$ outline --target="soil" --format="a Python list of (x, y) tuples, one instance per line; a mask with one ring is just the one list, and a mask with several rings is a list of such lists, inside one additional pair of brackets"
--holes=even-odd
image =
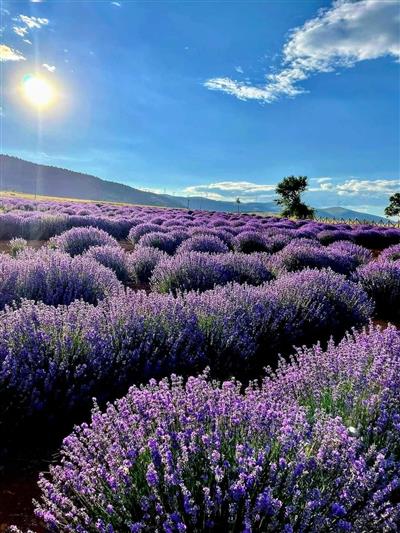
[(33, 462), (32, 464), (26, 463), (13, 465), (13, 468), (0, 476), (0, 533), (5, 533), (11, 525), (15, 525), (24, 531), (30, 529), (37, 533), (44, 533), (45, 529), (38, 519), (34, 516), (32, 499), (40, 497), (40, 491), (37, 485), (39, 472), (46, 469), (43, 463), (39, 466), (38, 464)]

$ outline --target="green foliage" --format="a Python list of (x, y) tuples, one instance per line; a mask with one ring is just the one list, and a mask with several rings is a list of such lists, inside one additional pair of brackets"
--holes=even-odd
[(400, 217), (400, 193), (394, 193), (389, 199), (389, 205), (385, 210), (385, 215), (390, 216), (396, 216)]
[(285, 178), (276, 186), (276, 192), (279, 197), (275, 202), (283, 208), (281, 214), (285, 217), (293, 217), (301, 219), (310, 218), (314, 218), (314, 209), (308, 206), (301, 201), (301, 194), (307, 190), (308, 182), (308, 178), (305, 176), (290, 176)]

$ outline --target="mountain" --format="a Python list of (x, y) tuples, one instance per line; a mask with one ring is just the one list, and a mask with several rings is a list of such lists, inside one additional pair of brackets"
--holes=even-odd
[[(196, 210), (225, 211), (223, 212), (237, 212), (238, 208), (238, 204), (236, 202), (230, 201), (215, 200), (200, 196), (192, 197), (171, 196), (176, 200), (180, 200), (182, 206), (188, 208)], [(266, 202), (244, 202), (239, 205), (240, 211), (250, 213), (263, 212), (274, 213), (278, 213), (279, 211), (276, 204), (273, 202), (266, 203)]]
[[(0, 154), (0, 190), (4, 190), (48, 196), (61, 197), (100, 201), (117, 202), (164, 207), (186, 208), (224, 212), (237, 212), (238, 204), (232, 201), (213, 200), (205, 197), (186, 197), (152, 193), (134, 188), (120, 183), (103, 180), (97, 177), (61, 168), (43, 165), (30, 162), (11, 156)], [(340, 207), (316, 208), (316, 215), (322, 218), (350, 220), (354, 219), (375, 222), (388, 220), (381, 217)], [(249, 202), (240, 204), (239, 208), (241, 212), (277, 214), (279, 211), (277, 205), (273, 202)]]
[(74, 198), (89, 200), (130, 203), (135, 204), (168, 207), (181, 207), (181, 203), (170, 197), (140, 190), (126, 185), (110, 181), (106, 181), (94, 176), (56, 167), (37, 164), (7, 155), (0, 155), (0, 190), (10, 190), (18, 192), (50, 196)]
[(347, 220), (353, 220), (358, 219), (359, 221), (376, 222), (390, 222), (387, 218), (381, 216), (360, 212), (353, 210), (341, 207), (330, 207), (328, 208), (317, 208), (316, 211), (317, 216), (323, 218), (330, 218), (338, 220), (342, 219)]

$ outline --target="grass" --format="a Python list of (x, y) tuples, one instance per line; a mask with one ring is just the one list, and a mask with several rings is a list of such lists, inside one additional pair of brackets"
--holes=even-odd
[[(14, 191), (0, 191), (0, 208), (1, 206), (1, 200), (4, 198), (20, 198), (29, 200), (34, 201), (43, 201), (66, 202), (84, 203), (93, 204), (105, 204), (109, 205), (130, 206), (152, 207), (156, 207), (162, 209), (172, 209), (172, 208), (164, 206), (155, 206), (143, 204), (135, 204), (127, 202), (121, 202), (102, 200), (95, 200), (66, 197), (49, 196), (45, 195), (35, 195), (31, 193), (25, 193)], [(185, 208), (174, 207), (173, 209), (185, 209)]]

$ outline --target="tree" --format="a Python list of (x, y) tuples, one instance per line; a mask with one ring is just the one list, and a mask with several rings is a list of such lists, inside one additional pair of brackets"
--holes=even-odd
[(237, 211), (239, 214), (240, 210), (240, 206), (241, 202), (239, 196), (236, 200), (237, 206)]
[(400, 193), (394, 193), (389, 199), (390, 204), (389, 202), (388, 208), (387, 206), (385, 210), (385, 215), (394, 217), (395, 216), (399, 217), (400, 219)]
[(302, 219), (314, 217), (314, 209), (308, 206), (301, 201), (301, 194), (307, 190), (308, 182), (308, 178), (305, 176), (290, 176), (285, 178), (276, 186), (276, 193), (280, 197), (274, 201), (283, 208), (281, 215), (287, 217), (293, 217)]

